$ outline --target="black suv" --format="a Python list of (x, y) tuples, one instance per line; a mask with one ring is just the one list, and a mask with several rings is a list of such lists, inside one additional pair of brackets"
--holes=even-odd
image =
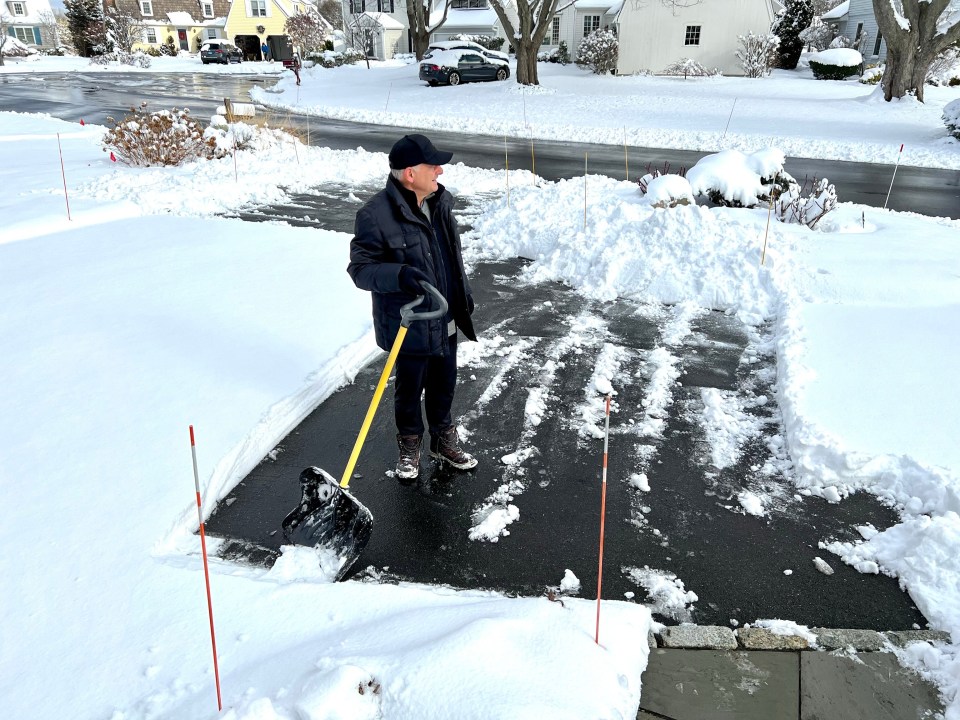
[(209, 40), (202, 44), (200, 52), (200, 57), (203, 64), (214, 63), (218, 63), (227, 64), (232, 62), (237, 63), (242, 63), (242, 51), (237, 47), (225, 41), (213, 40)]

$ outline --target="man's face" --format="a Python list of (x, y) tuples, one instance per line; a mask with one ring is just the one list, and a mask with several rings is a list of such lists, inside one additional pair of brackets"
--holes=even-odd
[(410, 168), (410, 189), (421, 199), (438, 190), (437, 178), (443, 173), (443, 169), (441, 165), (420, 164)]

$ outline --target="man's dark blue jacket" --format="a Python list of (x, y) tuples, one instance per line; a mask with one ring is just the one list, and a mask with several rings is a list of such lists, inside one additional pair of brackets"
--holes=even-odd
[[(389, 176), (385, 189), (378, 193), (358, 212), (355, 223), (355, 234), (350, 247), (350, 261), (347, 270), (358, 288), (371, 291), (375, 336), (379, 347), (389, 351), (399, 331), (401, 306), (411, 301), (414, 297), (400, 290), (399, 274), (405, 264), (424, 272), (431, 284), (444, 292), (450, 307), (449, 313), (461, 332), (470, 340), (477, 340), (470, 315), (473, 305), (470, 286), (464, 267), (458, 228), (452, 212), (454, 197), (440, 184), (437, 191), (428, 201), (432, 222), (416, 206), (415, 195)], [(448, 319), (427, 320), (411, 323), (402, 348), (403, 353), (427, 355), (445, 355), (448, 351)]]

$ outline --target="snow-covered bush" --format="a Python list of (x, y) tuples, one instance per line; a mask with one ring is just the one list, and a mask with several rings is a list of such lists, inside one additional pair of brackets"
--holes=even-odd
[(863, 84), (875, 85), (881, 82), (885, 67), (883, 64), (878, 66), (869, 66), (865, 68), (860, 78), (859, 82)]
[(11, 35), (7, 37), (2, 49), (2, 55), (5, 57), (25, 57), (38, 54), (37, 50), (30, 47)]
[(166, 56), (175, 57), (179, 54), (179, 50), (174, 43), (172, 35), (168, 35), (166, 40), (159, 48), (161, 53)]
[(151, 63), (150, 56), (142, 51), (138, 51), (130, 53), (122, 50), (114, 50), (116, 51), (95, 56), (91, 58), (91, 64), (106, 66), (114, 62), (122, 64), (145, 69), (150, 67)]
[(935, 86), (953, 86), (960, 85), (960, 47), (951, 46), (940, 52), (929, 67), (926, 78), (926, 82)]
[(549, 50), (538, 53), (537, 60), (543, 62), (559, 63), (565, 65), (570, 63), (569, 52), (565, 41), (561, 40), (557, 48), (553, 48)]
[(713, 203), (730, 207), (753, 207), (770, 199), (772, 193), (780, 194), (787, 191), (797, 182), (783, 169), (784, 155), (780, 150), (769, 148), (747, 155), (737, 150), (726, 150), (703, 158), (685, 173), (694, 194), (707, 197)]
[(215, 144), (210, 140), (204, 139), (202, 126), (189, 115), (189, 110), (176, 108), (148, 113), (144, 102), (138, 108), (131, 108), (131, 113), (119, 121), (108, 117), (107, 122), (111, 126), (103, 136), (102, 143), (104, 151), (112, 150), (119, 161), (128, 165), (140, 167), (159, 166), (176, 166), (193, 159), (211, 156)]
[[(661, 176), (670, 174), (671, 166), (669, 162), (665, 162), (661, 168), (653, 168), (649, 162), (646, 167), (646, 174), (639, 178), (637, 182), (640, 190), (641, 196), (645, 196), (647, 192), (650, 181)], [(684, 178), (686, 173), (686, 168), (681, 167), (679, 171), (673, 174)]]
[(943, 119), (948, 130), (952, 136), (960, 140), (960, 99), (952, 101), (945, 106), (943, 112)]
[(809, 58), (810, 67), (816, 79), (829, 80), (841, 80), (859, 74), (863, 61), (862, 55), (856, 50), (848, 48), (837, 48), (816, 53)]
[(619, 45), (616, 36), (610, 31), (598, 29), (583, 39), (578, 47), (575, 62), (580, 67), (588, 67), (596, 74), (606, 74), (615, 71), (618, 58)]
[(685, 80), (688, 76), (695, 77), (712, 76), (710, 75), (720, 76), (721, 72), (717, 69), (710, 71), (697, 61), (689, 58), (684, 58), (666, 67), (661, 73), (662, 75), (675, 76), (683, 76)]
[(736, 56), (739, 60), (744, 71), (745, 78), (758, 78), (768, 76), (777, 58), (777, 51), (780, 41), (779, 37), (772, 34), (758, 35), (748, 32), (747, 36), (739, 35), (738, 39), (740, 47), (736, 52)]
[(365, 59), (365, 55), (360, 51), (352, 47), (348, 47), (343, 51), (326, 51), (319, 53), (315, 53), (308, 55), (308, 59), (313, 61), (317, 65), (326, 68), (338, 67), (344, 65), (352, 65)]
[(665, 174), (649, 178), (645, 184), (645, 191), (644, 196), (655, 208), (671, 208), (681, 205), (685, 206), (695, 204), (693, 192), (689, 182), (686, 178), (673, 174)]
[(506, 40), (501, 37), (485, 35), (457, 34), (450, 37), (451, 40), (457, 40), (474, 42), (481, 45), (489, 50), (500, 50)]
[(824, 23), (819, 16), (815, 16), (810, 26), (808, 27), (799, 34), (799, 39), (805, 44), (819, 51), (828, 48), (834, 37), (834, 32), (832, 27), (828, 23)]
[(773, 210), (777, 218), (782, 222), (804, 224), (812, 230), (826, 214), (836, 208), (837, 198), (835, 186), (826, 179), (814, 180), (810, 185), (810, 192), (804, 195), (804, 188), (794, 183), (785, 191), (779, 194), (774, 191), (774, 203)]

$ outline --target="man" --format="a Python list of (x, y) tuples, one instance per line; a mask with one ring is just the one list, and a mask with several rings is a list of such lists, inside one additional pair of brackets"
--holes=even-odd
[(400, 328), (400, 307), (426, 292), (421, 285), (422, 280), (436, 287), (448, 302), (447, 317), (411, 323), (396, 363), (394, 404), (399, 454), (395, 475), (402, 479), (415, 479), (418, 475), (424, 426), (421, 405), (422, 396), (430, 435), (430, 456), (461, 471), (475, 468), (477, 460), (462, 449), (451, 413), (457, 378), (457, 330), (474, 342), (476, 338), (471, 318), (474, 305), (464, 266), (457, 224), (452, 213), (453, 197), (437, 180), (453, 153), (438, 151), (424, 135), (412, 134), (397, 140), (389, 154), (390, 173), (385, 189), (376, 194), (357, 214), (348, 271), (357, 287), (371, 291), (376, 342), (383, 350), (390, 350)]

